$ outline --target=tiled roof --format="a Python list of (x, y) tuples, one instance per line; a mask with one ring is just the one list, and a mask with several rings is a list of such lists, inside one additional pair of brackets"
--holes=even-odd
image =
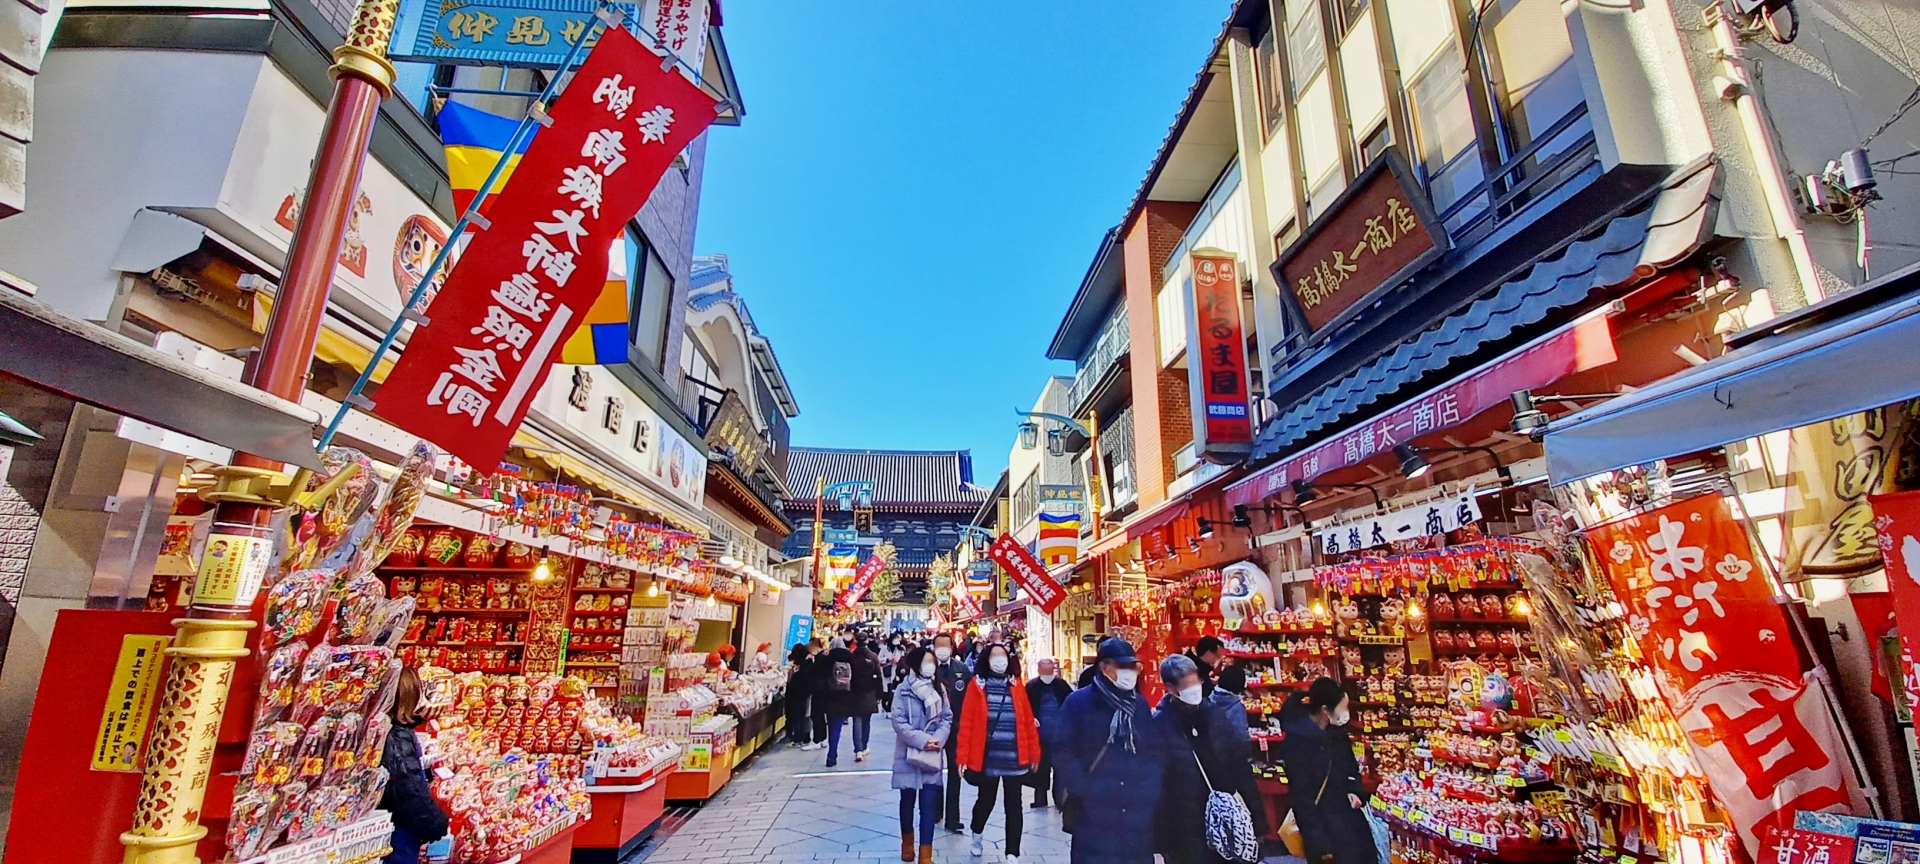
[(786, 481), (796, 497), (789, 502), (789, 508), (811, 508), (819, 477), (825, 477), (828, 484), (854, 480), (873, 480), (875, 509), (950, 509), (971, 512), (988, 496), (988, 490), (973, 484), (970, 450), (919, 451), (848, 449), (794, 447), (790, 451)]

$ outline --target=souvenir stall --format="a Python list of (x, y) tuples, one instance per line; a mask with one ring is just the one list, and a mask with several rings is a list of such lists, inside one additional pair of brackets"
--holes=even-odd
[(643, 724), (610, 708), (602, 698), (586, 704), (580, 726), (593, 742), (586, 760), (587, 791), (592, 800), (591, 816), (573, 837), (573, 859), (582, 864), (607, 864), (620, 860), (651, 836), (665, 814), (666, 779), (679, 765), (682, 746), (659, 735), (647, 732)]

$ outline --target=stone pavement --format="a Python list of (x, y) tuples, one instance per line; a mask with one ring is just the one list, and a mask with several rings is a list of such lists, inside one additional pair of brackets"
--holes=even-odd
[[(777, 744), (764, 751), (676, 832), (656, 846), (651, 842), (637, 850), (624, 864), (692, 864), (812, 864), (824, 861), (896, 861), (899, 850), (898, 793), (889, 786), (895, 738), (884, 714), (875, 714), (869, 762), (855, 763), (849, 750), (850, 730), (843, 731), (841, 761), (836, 769), (825, 769), (825, 751), (803, 752)], [(1070, 837), (1062, 831), (1057, 809), (1031, 810), (1031, 789), (1023, 789), (1024, 827), (1020, 860), (1024, 864), (1068, 864)], [(981, 859), (967, 855), (968, 836), (936, 829), (935, 859), (942, 864), (998, 864), (1003, 860), (1004, 830), (1003, 803), (996, 801), (986, 834), (987, 851)], [(962, 784), (962, 823), (969, 823), (977, 789)]]

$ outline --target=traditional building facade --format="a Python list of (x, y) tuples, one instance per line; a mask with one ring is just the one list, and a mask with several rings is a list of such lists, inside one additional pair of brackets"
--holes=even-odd
[[(989, 492), (974, 483), (971, 451), (923, 451), (840, 449), (797, 447), (790, 449), (785, 482), (795, 495), (785, 503), (787, 518), (795, 525), (782, 550), (790, 558), (808, 558), (812, 551), (816, 491), (823, 480), (828, 485), (851, 481), (871, 481), (872, 531), (861, 533), (860, 544), (865, 548), (886, 539), (897, 549), (903, 603), (924, 604), (928, 567), (937, 555), (952, 551), (960, 540), (959, 526), (970, 522)], [(854, 514), (830, 500), (826, 502), (824, 528), (853, 529)]]

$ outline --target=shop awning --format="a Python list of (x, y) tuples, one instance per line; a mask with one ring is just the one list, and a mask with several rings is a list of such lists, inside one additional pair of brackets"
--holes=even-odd
[(67, 316), (10, 291), (0, 290), (0, 372), (79, 401), (232, 449), (304, 467), (320, 468), (313, 445), (317, 412), (212, 373), (102, 327)]
[(1391, 403), (1397, 393), (1465, 364), (1529, 328), (1551, 323), (1553, 316), (1583, 306), (1594, 292), (1646, 277), (1697, 249), (1710, 222), (1714, 165), (1704, 162), (1679, 170), (1646, 205), (1608, 221), (1594, 233), (1567, 246), (1558, 256), (1533, 265), (1528, 271), (1339, 380), (1327, 384), (1263, 427), (1251, 458), (1256, 461), (1283, 454), (1375, 406)]
[(1728, 338), (1735, 350), (1642, 389), (1552, 422), (1545, 439), (1550, 479), (1557, 484), (1650, 461), (1700, 451), (1779, 430), (1798, 427), (1920, 396), (1920, 377), (1913, 362), (1920, 348), (1920, 268), (1917, 264), (1848, 292)]
[(1194, 500), (1204, 501), (1220, 492), (1236, 474), (1231, 471), (1225, 471), (1203, 482), (1192, 490), (1172, 498), (1139, 515), (1125, 525), (1125, 532), (1129, 539), (1140, 538), (1187, 515)]
[(523, 429), (516, 432), (512, 444), (550, 467), (633, 505), (656, 514), (676, 528), (704, 537), (708, 535), (710, 530), (702, 519), (666, 501), (663, 496), (655, 495), (634, 484), (621, 479), (613, 472), (599, 467), (562, 449), (556, 444)]

